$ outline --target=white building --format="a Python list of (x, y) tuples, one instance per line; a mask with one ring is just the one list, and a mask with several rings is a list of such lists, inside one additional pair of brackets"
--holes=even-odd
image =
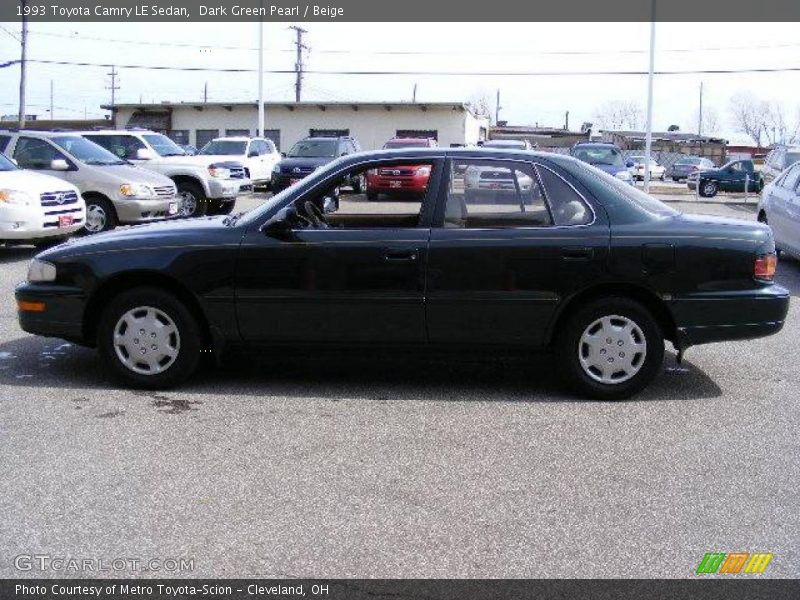
[[(438, 140), (440, 146), (467, 145), (486, 139), (489, 126), (488, 119), (476, 115), (463, 103), (443, 103), (304, 102), (296, 103), (269, 102), (265, 104), (265, 135), (274, 140), (280, 150), (288, 150), (296, 141), (310, 135), (350, 135), (356, 138), (365, 150), (381, 148), (386, 141), (394, 136), (432, 137)], [(166, 133), (177, 142), (201, 147), (212, 138), (227, 135), (256, 135), (258, 116), (256, 103), (174, 103), (164, 102), (160, 104), (120, 104), (116, 106), (116, 125), (121, 128), (130, 127), (142, 127)]]

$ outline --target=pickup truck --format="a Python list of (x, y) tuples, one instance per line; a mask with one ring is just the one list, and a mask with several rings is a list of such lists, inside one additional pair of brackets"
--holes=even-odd
[(737, 192), (749, 192), (760, 193), (764, 186), (764, 179), (762, 174), (756, 170), (752, 160), (737, 160), (731, 161), (720, 167), (693, 172), (687, 177), (687, 187), (692, 190), (697, 188), (700, 196), (705, 197), (714, 197), (718, 191)]
[(121, 158), (143, 168), (165, 175), (174, 181), (180, 198), (179, 214), (184, 217), (194, 217), (230, 213), (240, 192), (249, 191), (252, 187), (243, 165), (235, 161), (221, 161), (199, 155), (190, 156), (169, 138), (155, 131), (138, 130), (104, 130), (79, 132), (82, 136), (105, 148)]

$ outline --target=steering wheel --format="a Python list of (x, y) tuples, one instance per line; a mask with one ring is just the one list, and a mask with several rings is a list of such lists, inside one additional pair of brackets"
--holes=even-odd
[(310, 200), (305, 202), (304, 207), (305, 211), (313, 222), (316, 228), (323, 229), (329, 228), (329, 224), (325, 216), (323, 211), (319, 208), (317, 204)]

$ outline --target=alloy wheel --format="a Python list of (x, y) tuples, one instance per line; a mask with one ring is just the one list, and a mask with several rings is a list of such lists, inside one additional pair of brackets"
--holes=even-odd
[(197, 210), (197, 199), (191, 192), (184, 190), (177, 193), (181, 201), (178, 210), (179, 215), (182, 217), (190, 217), (194, 215)]

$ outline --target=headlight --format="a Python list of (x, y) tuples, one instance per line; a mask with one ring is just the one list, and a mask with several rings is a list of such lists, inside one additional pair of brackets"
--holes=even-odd
[(230, 178), (230, 170), (224, 167), (213, 165), (208, 167), (209, 176), (217, 178)]
[(416, 171), (415, 175), (420, 176), (429, 176), (430, 174), (430, 167), (419, 167)]
[(631, 174), (626, 170), (624, 170), (617, 173), (616, 172), (616, 177), (624, 181), (630, 181), (631, 179)]
[(150, 186), (142, 184), (124, 184), (120, 186), (120, 194), (126, 197), (151, 198), (155, 196), (155, 192)]
[(279, 164), (277, 164), (273, 167), (272, 171), (274, 174), (278, 174), (281, 172), (281, 168)]
[(56, 277), (56, 266), (48, 262), (36, 259), (33, 259), (29, 266), (27, 278), (28, 282), (48, 282), (55, 281)]
[(33, 204), (33, 197), (29, 194), (21, 190), (5, 189), (0, 189), (0, 203), (5, 203), (13, 205), (29, 206)]

